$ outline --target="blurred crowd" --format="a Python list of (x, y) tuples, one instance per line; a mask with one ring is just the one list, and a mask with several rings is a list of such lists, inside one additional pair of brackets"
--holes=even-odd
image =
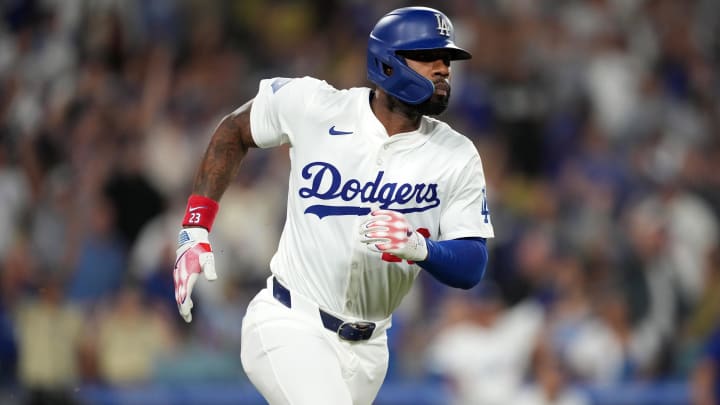
[[(457, 404), (590, 404), (579, 388), (682, 380), (696, 405), (719, 404), (720, 342), (720, 4), (716, 0), (452, 0), (421, 3), (441, 9), (453, 19), (459, 44), (473, 53), (471, 61), (453, 64), (453, 94), (448, 112), (441, 117), (475, 142), (483, 159), (496, 238), (489, 241), (490, 261), (483, 283), (469, 291), (451, 290), (423, 274), (395, 316), (390, 335), (392, 357), (387, 382), (413, 380), (443, 381)], [(311, 75), (338, 87), (365, 86), (366, 36), (379, 17), (395, 7), (420, 4), (402, 1), (330, 0), (313, 1), (91, 0), (4, 0), (0, 6), (0, 391), (18, 392), (26, 403), (74, 403), (73, 391), (87, 384), (130, 386), (152, 382), (244, 381), (239, 359), (240, 324), (246, 303), (264, 283), (284, 219), (288, 166), (287, 149), (251, 150), (238, 177), (224, 196), (212, 237), (220, 281), (198, 283), (194, 322), (186, 325), (175, 311), (172, 277), (176, 237), (197, 164), (218, 120), (254, 95), (260, 78)]]

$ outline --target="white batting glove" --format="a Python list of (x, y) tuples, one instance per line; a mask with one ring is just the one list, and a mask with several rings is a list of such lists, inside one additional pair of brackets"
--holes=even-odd
[(208, 231), (203, 228), (197, 227), (195, 228), (185, 228), (180, 230), (178, 238), (178, 247), (176, 251), (176, 261), (173, 274), (175, 289), (175, 296), (179, 312), (186, 322), (190, 323), (192, 319), (191, 309), (193, 308), (193, 302), (191, 298), (192, 291), (199, 274), (203, 273), (209, 282), (217, 279), (214, 262), (214, 257), (208, 237)]
[(403, 214), (395, 211), (390, 210), (378, 209), (370, 212), (360, 225), (361, 242), (367, 245), (369, 249), (379, 252), (386, 252), (406, 260), (415, 261), (422, 261), (426, 259), (428, 255), (427, 245), (424, 237), (416, 231), (414, 231)]

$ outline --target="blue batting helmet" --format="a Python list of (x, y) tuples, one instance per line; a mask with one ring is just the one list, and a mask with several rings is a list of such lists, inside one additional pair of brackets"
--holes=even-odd
[[(381, 18), (369, 35), (367, 59), (368, 79), (393, 96), (409, 104), (419, 104), (431, 97), (434, 91), (434, 86), (432, 82), (408, 67), (403, 57), (398, 54), (399, 51), (447, 50), (450, 60), (470, 59), (472, 54), (455, 45), (453, 25), (446, 15), (439, 11), (428, 7), (406, 7), (392, 11)], [(389, 76), (385, 67), (392, 68)]]

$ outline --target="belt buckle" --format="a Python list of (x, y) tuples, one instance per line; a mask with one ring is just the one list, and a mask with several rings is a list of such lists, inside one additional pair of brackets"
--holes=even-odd
[(365, 321), (349, 322), (345, 321), (339, 326), (336, 332), (339, 338), (350, 341), (366, 340), (370, 338), (376, 326), (375, 323)]

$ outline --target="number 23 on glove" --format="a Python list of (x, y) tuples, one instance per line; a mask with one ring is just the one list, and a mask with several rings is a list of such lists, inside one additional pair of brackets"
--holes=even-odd
[(203, 273), (209, 282), (217, 279), (214, 262), (214, 257), (206, 229), (197, 227), (198, 228), (184, 228), (179, 232), (178, 241), (178, 247), (176, 251), (176, 261), (173, 273), (176, 300), (179, 312), (186, 322), (192, 322), (191, 310), (193, 306), (191, 295), (194, 286), (200, 273)]

